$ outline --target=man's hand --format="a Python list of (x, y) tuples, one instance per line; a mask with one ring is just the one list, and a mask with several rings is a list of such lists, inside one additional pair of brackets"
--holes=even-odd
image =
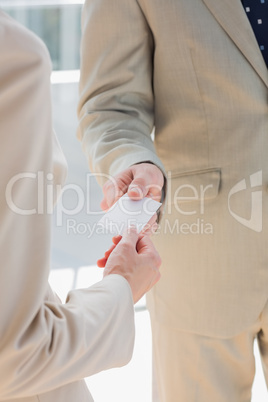
[(118, 274), (123, 276), (128, 281), (132, 291), (133, 301), (135, 303), (148, 291), (157, 283), (160, 278), (159, 268), (161, 264), (161, 260), (149, 236), (139, 237), (135, 228), (130, 228), (124, 234), (122, 238), (118, 236), (113, 239), (114, 245), (105, 253), (105, 257), (98, 261), (98, 265), (104, 267), (104, 276), (111, 274)]
[(102, 210), (107, 210), (121, 197), (127, 192), (129, 197), (135, 200), (141, 199), (147, 196), (156, 200), (160, 201), (162, 193), (162, 189), (164, 184), (164, 177), (162, 172), (156, 165), (149, 163), (141, 163), (132, 166), (118, 174), (112, 179), (107, 181), (104, 185), (103, 190), (104, 197), (101, 203)]

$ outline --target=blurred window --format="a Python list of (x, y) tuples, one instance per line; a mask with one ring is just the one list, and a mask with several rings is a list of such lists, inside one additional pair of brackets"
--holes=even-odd
[(0, 7), (12, 17), (37, 34), (46, 44), (50, 53), (54, 70), (78, 70), (80, 63), (81, 16), (81, 12), (83, 0), (0, 0)]

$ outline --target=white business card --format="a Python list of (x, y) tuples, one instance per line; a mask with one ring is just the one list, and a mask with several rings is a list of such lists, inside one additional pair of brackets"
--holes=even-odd
[(100, 220), (97, 224), (103, 227), (104, 233), (109, 234), (117, 235), (118, 234), (122, 235), (125, 230), (131, 226), (135, 226), (139, 234), (143, 230), (148, 223), (150, 219), (158, 210), (162, 204), (150, 198), (145, 197), (141, 200), (133, 200), (129, 198), (127, 194), (126, 194), (118, 200), (111, 208)]

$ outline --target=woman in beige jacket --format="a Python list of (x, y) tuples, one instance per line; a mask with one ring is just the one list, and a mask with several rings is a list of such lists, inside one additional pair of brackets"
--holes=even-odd
[(126, 364), (131, 358), (134, 336), (134, 322), (133, 305), (159, 278), (159, 258), (148, 237), (140, 239), (135, 231), (131, 230), (123, 238), (106, 263), (103, 280), (89, 288), (70, 292), (65, 304), (61, 304), (48, 285), (50, 246), (51, 214), (52, 209), (47, 190), (53, 179), (53, 185), (61, 184), (64, 178), (64, 160), (52, 130), (50, 94), (50, 61), (48, 53), (42, 42), (30, 32), (0, 11), (0, 133), (1, 137), (0, 158), (1, 162), (0, 197), (0, 245), (1, 255), (0, 282), (0, 401), (49, 402), (87, 402), (93, 400), (82, 378), (102, 370)]

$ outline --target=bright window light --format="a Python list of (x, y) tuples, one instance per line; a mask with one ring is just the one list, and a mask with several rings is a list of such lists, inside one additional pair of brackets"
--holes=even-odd
[(71, 70), (69, 71), (53, 71), (51, 75), (51, 84), (57, 84), (74, 83), (78, 83), (79, 81), (80, 75), (80, 71), (78, 70)]
[(54, 6), (71, 5), (75, 5), (84, 4), (84, 0), (0, 0), (0, 7), (2, 6), (15, 7), (24, 7), (43, 6)]

